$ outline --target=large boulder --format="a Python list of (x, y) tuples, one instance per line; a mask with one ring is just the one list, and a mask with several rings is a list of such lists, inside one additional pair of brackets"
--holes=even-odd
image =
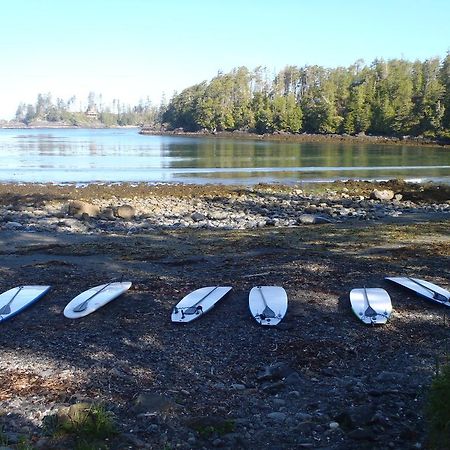
[(384, 201), (389, 201), (393, 199), (395, 195), (395, 192), (389, 189), (383, 190), (379, 190), (375, 189), (370, 196), (374, 199)]
[(118, 207), (116, 213), (117, 217), (121, 218), (125, 220), (130, 220), (134, 218), (136, 213), (136, 212), (133, 206), (129, 205), (123, 205)]
[(69, 205), (68, 211), (69, 215), (73, 216), (77, 218), (81, 218), (85, 215), (92, 217), (98, 217), (100, 213), (100, 210), (98, 206), (89, 203), (84, 201), (78, 200), (73, 200)]

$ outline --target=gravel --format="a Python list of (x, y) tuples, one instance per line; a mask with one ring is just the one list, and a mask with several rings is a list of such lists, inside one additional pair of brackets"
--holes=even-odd
[[(403, 189), (403, 200), (371, 200), (372, 185), (351, 193), (345, 185), (324, 195), (301, 193), (298, 187), (272, 187), (220, 190), (216, 187), (158, 188), (130, 196), (132, 189), (89, 187), (83, 201), (98, 206), (100, 217), (70, 217), (67, 204), (81, 196), (77, 188), (33, 188), (12, 194), (0, 191), (0, 291), (24, 284), (50, 284), (53, 288), (42, 300), (12, 320), (1, 324), (0, 347), (0, 426), (13, 449), (23, 437), (36, 448), (71, 448), (45, 433), (44, 419), (69, 406), (84, 402), (102, 402), (114, 415), (120, 432), (105, 443), (110, 448), (286, 449), (301, 448), (354, 449), (419, 448), (426, 445), (426, 425), (423, 414), (427, 388), (450, 337), (444, 310), (382, 281), (384, 276), (409, 275), (428, 280), (448, 288), (449, 270), (448, 203), (442, 200), (407, 200), (412, 195)], [(95, 313), (80, 320), (64, 319), (62, 312), (66, 304), (82, 290), (122, 276), (134, 283), (131, 290)], [(352, 287), (365, 286), (387, 288), (395, 308), (391, 319), (384, 327), (367, 327), (352, 315), (347, 294)], [(289, 312), (279, 328), (259, 328), (248, 312), (248, 293), (254, 285), (282, 285), (288, 293)], [(191, 324), (171, 324), (170, 309), (188, 292), (205, 285), (232, 285), (234, 290), (211, 312)], [(297, 224), (299, 216), (306, 214), (328, 218), (326, 223)], [(117, 207), (129, 204), (121, 213), (135, 216), (130, 221), (116, 217)], [(101, 219), (102, 210), (109, 208), (115, 218)]]

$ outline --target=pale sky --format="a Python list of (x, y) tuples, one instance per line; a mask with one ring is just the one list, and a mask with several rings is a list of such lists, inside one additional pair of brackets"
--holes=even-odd
[(106, 104), (117, 98), (125, 103), (134, 104), (147, 96), (158, 105), (163, 92), (169, 99), (174, 92), (215, 76), (219, 70), (227, 72), (236, 67), (244, 65), (251, 69), (261, 65), (275, 72), (287, 65), (317, 64), (328, 67), (347, 66), (360, 59), (370, 64), (375, 58), (405, 58), (411, 60), (445, 56), (450, 49), (450, 0), (229, 0), (225, 1), (199, 0), (0, 0), (0, 118), (12, 119), (20, 101), (34, 104), (38, 93), (52, 93), (53, 98), (60, 97), (65, 100), (74, 95), (85, 104), (89, 91), (102, 95)]

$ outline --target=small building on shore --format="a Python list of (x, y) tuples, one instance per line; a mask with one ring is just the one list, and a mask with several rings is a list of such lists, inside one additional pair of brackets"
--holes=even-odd
[(99, 115), (98, 111), (95, 105), (91, 105), (93, 106), (88, 106), (87, 110), (86, 110), (85, 114), (88, 118), (97, 120)]

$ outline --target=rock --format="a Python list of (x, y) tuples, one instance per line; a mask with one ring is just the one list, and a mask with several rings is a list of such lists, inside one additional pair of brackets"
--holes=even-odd
[(404, 384), (405, 381), (408, 381), (409, 376), (398, 372), (385, 371), (381, 371), (373, 380), (380, 384)]
[(267, 417), (272, 420), (276, 422), (281, 423), (285, 421), (287, 417), (286, 414), (285, 414), (281, 412), (273, 412), (268, 414), (267, 413)]
[(124, 433), (120, 436), (125, 440), (129, 442), (129, 443), (133, 445), (133, 448), (142, 448), (146, 447), (146, 443), (140, 439), (136, 436), (131, 433)]
[(194, 222), (198, 222), (206, 220), (206, 217), (202, 214), (198, 212), (194, 212), (191, 216), (191, 217)]
[(218, 416), (197, 416), (185, 419), (185, 425), (190, 428), (200, 433), (207, 431), (205, 430), (216, 431), (221, 434), (225, 434), (233, 431), (234, 427), (234, 423), (233, 419), (229, 418), (225, 418)]
[(313, 416), (311, 414), (302, 412), (299, 412), (295, 414), (295, 418), (300, 421), (311, 421)]
[(303, 214), (299, 216), (297, 220), (297, 224), (324, 224), (333, 222), (330, 219), (320, 216), (312, 214)]
[(354, 406), (347, 409), (336, 417), (335, 418), (342, 428), (349, 430), (364, 426), (372, 422), (375, 415), (375, 408), (370, 404), (365, 405)]
[(5, 224), (5, 228), (11, 230), (22, 228), (23, 228), (23, 225), (21, 223), (13, 221), (10, 221)]
[(371, 198), (378, 200), (385, 201), (389, 201), (393, 199), (395, 195), (394, 191), (390, 190), (379, 190), (375, 189), (371, 194)]
[(137, 413), (165, 413), (175, 408), (175, 403), (165, 397), (155, 393), (144, 392), (144, 393), (139, 394), (135, 401), (134, 410)]
[(69, 215), (80, 218), (85, 214), (90, 217), (98, 217), (100, 213), (100, 210), (98, 206), (79, 200), (74, 200), (69, 204), (68, 211)]
[(264, 383), (261, 387), (261, 389), (264, 393), (271, 394), (276, 394), (280, 392), (285, 389), (285, 385), (283, 381), (278, 381), (274, 383), (268, 382)]
[(334, 421), (329, 423), (329, 427), (331, 430), (335, 430), (339, 428), (339, 423)]
[(354, 440), (365, 441), (371, 441), (375, 440), (375, 435), (373, 431), (369, 428), (358, 428), (348, 433), (348, 437)]
[(89, 421), (93, 422), (94, 418), (93, 419), (92, 409), (93, 405), (89, 403), (85, 402), (79, 402), (67, 407), (63, 407), (58, 410), (54, 416), (46, 416), (45, 420), (53, 421), (51, 420), (54, 419), (56, 424), (63, 428), (64, 428), (66, 423), (70, 430), (78, 425), (86, 424)]
[(257, 380), (259, 381), (280, 380), (286, 377), (295, 371), (289, 367), (285, 362), (279, 362), (281, 363), (276, 363), (269, 366), (265, 366), (264, 369), (257, 374)]
[(312, 431), (314, 427), (314, 423), (309, 421), (304, 421), (299, 423), (295, 426), (294, 430), (296, 434), (310, 434)]
[(135, 217), (136, 213), (135, 209), (133, 206), (127, 205), (122, 205), (117, 208), (116, 212), (116, 216), (125, 220), (131, 220)]
[(209, 218), (213, 220), (224, 220), (228, 218), (230, 214), (229, 212), (221, 211), (212, 211), (208, 213), (208, 218)]
[(114, 212), (112, 208), (105, 208), (101, 213), (100, 218), (104, 220), (115, 220), (116, 218), (114, 214)]
[(284, 380), (284, 384), (291, 387), (299, 385), (301, 382), (302, 381), (300, 375), (299, 376), (298, 372), (291, 372)]

